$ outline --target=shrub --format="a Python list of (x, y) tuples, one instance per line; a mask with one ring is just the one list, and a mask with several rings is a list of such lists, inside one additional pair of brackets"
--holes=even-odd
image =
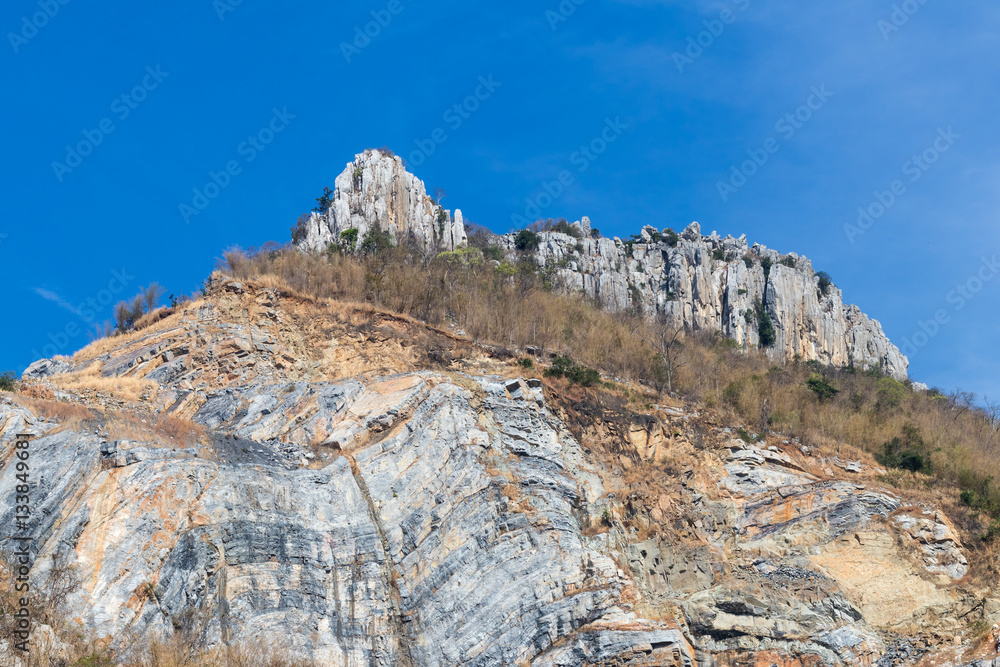
[(766, 256), (761, 259), (761, 265), (763, 269), (765, 277), (765, 280), (768, 280), (772, 266), (772, 260)]
[(6, 371), (0, 375), (0, 391), (13, 392), (17, 389), (17, 382), (15, 373), (12, 371)]
[(499, 245), (493, 244), (489, 244), (483, 251), (484, 256), (488, 259), (496, 261), (502, 261), (505, 256), (504, 250)]
[(924, 472), (928, 474), (932, 473), (932, 465), (930, 460), (925, 457), (926, 446), (918, 428), (910, 424), (903, 426), (903, 437), (895, 437), (891, 441), (884, 443), (882, 453), (875, 457), (880, 463), (889, 468), (903, 469), (913, 472)]
[(121, 333), (125, 333), (133, 329), (138, 321), (145, 313), (145, 300), (142, 294), (138, 294), (129, 302), (123, 301), (118, 303), (115, 307), (114, 312), (114, 318), (117, 330)]
[(146, 312), (151, 312), (156, 309), (162, 296), (165, 292), (164, 288), (155, 282), (144, 288), (140, 288), (141, 294), (146, 307)]
[(524, 357), (518, 361), (519, 366), (525, 369), (530, 369), (534, 367), (534, 362), (532, 358), (528, 357)]
[(782, 259), (780, 263), (785, 266), (791, 268), (796, 268), (796, 259), (790, 256), (787, 256)]
[(357, 247), (357, 242), (359, 234), (359, 230), (355, 228), (351, 228), (341, 232), (339, 236), (339, 248), (347, 252), (354, 252)]
[(900, 407), (907, 394), (907, 387), (902, 383), (888, 377), (881, 377), (876, 382), (875, 387), (877, 399), (876, 404), (877, 412), (884, 413), (892, 411)]
[(371, 256), (380, 254), (392, 248), (394, 244), (390, 233), (377, 228), (373, 228), (367, 232), (361, 242), (359, 249), (360, 253), (367, 256)]
[(818, 287), (822, 295), (827, 296), (833, 283), (828, 273), (822, 271), (815, 274), (818, 279)]
[(561, 233), (577, 238), (582, 238), (582, 233), (579, 228), (572, 225), (565, 219), (561, 219), (555, 222), (550, 219), (543, 225), (543, 230)]
[(679, 241), (679, 235), (669, 227), (663, 230), (663, 240), (671, 247), (676, 247)]
[(817, 398), (822, 403), (832, 398), (840, 391), (818, 374), (812, 373), (806, 383), (808, 388), (813, 391)]
[(597, 370), (578, 365), (572, 361), (572, 359), (566, 356), (557, 356), (553, 361), (552, 365), (545, 373), (546, 376), (555, 377), (564, 377), (572, 384), (578, 384), (585, 387), (590, 387), (599, 383), (601, 378), (600, 374)]
[(322, 195), (316, 199), (318, 205), (312, 210), (319, 213), (324, 216), (328, 211), (333, 201), (332, 196), (333, 191), (330, 187), (325, 187)]
[(592, 228), (590, 234), (592, 239), (599, 239), (601, 236), (600, 230), (596, 228)]
[(524, 229), (519, 231), (515, 237), (515, 247), (521, 251), (530, 251), (538, 248), (540, 241), (538, 235), (534, 232), (528, 229)]
[(758, 299), (755, 303), (755, 312), (758, 325), (758, 334), (761, 347), (770, 347), (775, 343), (777, 338), (776, 331), (770, 316), (766, 309)]
[(297, 244), (305, 240), (308, 234), (307, 225), (310, 215), (308, 214), (303, 214), (298, 219), (295, 225), (290, 229), (293, 244)]
[(755, 264), (753, 257), (748, 254), (742, 258), (745, 264), (748, 269), (753, 269)]
[(712, 259), (719, 261), (725, 261), (725, 254), (724, 250), (720, 247), (713, 250), (712, 255)]

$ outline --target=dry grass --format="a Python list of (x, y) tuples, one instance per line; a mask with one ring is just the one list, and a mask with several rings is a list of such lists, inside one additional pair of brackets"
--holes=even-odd
[(79, 431), (86, 423), (94, 421), (97, 417), (97, 412), (78, 403), (72, 403), (68, 402), (26, 397), (22, 396), (17, 400), (34, 413), (47, 419), (59, 422), (57, 429), (51, 433), (67, 430), (72, 431)]
[(106, 427), (108, 439), (123, 439), (180, 449), (199, 446), (208, 442), (208, 432), (205, 427), (185, 419), (166, 415), (142, 414), (131, 412), (112, 412), (107, 415)]
[(66, 391), (75, 393), (91, 391), (107, 394), (118, 399), (133, 402), (155, 398), (159, 387), (157, 383), (151, 380), (128, 377), (105, 377), (101, 375), (101, 362), (94, 362), (81, 371), (55, 376), (51, 379), (52, 384)]
[[(136, 329), (126, 334), (118, 334), (96, 340), (77, 352), (72, 356), (71, 361), (77, 363), (96, 358), (162, 330), (175, 326), (183, 315), (183, 310), (162, 309), (146, 314), (137, 324)], [(203, 299), (198, 301), (184, 304), (186, 310), (197, 308), (204, 303)], [(142, 328), (138, 327), (142, 324)]]

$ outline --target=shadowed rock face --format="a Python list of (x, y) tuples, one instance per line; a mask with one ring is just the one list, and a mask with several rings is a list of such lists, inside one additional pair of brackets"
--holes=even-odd
[[(511, 381), (508, 368), (469, 348), (447, 369), (419, 370), (403, 342), (436, 335), (435, 345), (459, 345), (445, 334), (387, 316), (355, 328), (351, 314), (251, 285), (218, 279), (208, 298), (109, 349), (62, 362), (74, 373), (99, 362), (104, 377), (153, 378), (160, 389), (138, 404), (83, 390), (64, 399), (99, 409), (92, 423), (45, 415), (66, 405), (0, 397), (1, 521), (11, 524), (17, 480), (11, 460), (15, 434), (31, 431), (34, 577), (42, 579), (57, 553), (74, 567), (82, 584), (69, 600), (70, 614), (90, 632), (123, 644), (189, 627), (211, 645), (262, 636), (327, 665), (788, 665), (871, 665), (885, 650), (881, 627), (902, 633), (959, 633), (958, 614), (983, 592), (962, 588), (968, 562), (964, 547), (943, 513), (883, 488), (868, 464), (840, 461), (777, 439), (747, 445), (706, 414), (675, 405), (617, 432), (599, 416), (575, 435), (566, 427), (564, 401), (537, 381)], [(122, 410), (147, 418), (169, 415), (202, 427), (197, 442), (175, 447), (155, 428), (128, 438), (110, 437), (110, 425)], [(28, 382), (40, 396), (58, 376)]]

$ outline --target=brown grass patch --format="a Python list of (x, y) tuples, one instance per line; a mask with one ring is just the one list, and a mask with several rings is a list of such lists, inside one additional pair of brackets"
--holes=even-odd
[(22, 396), (17, 401), (34, 413), (47, 419), (59, 422), (59, 426), (48, 433), (57, 433), (63, 431), (70, 431), (79, 432), (88, 424), (98, 419), (99, 415), (96, 411), (79, 403), (34, 398)]
[(209, 434), (205, 427), (185, 419), (171, 416), (148, 413), (122, 412), (108, 413), (106, 425), (108, 438), (131, 440), (179, 449), (194, 447), (208, 443)]
[(138, 402), (142, 400), (151, 400), (155, 398), (160, 386), (154, 381), (129, 377), (105, 377), (101, 375), (102, 363), (94, 362), (84, 369), (77, 372), (54, 376), (51, 380), (52, 384), (66, 391), (76, 393), (90, 391), (102, 393), (118, 399), (133, 402)]
[[(184, 304), (184, 309), (166, 309), (162, 308), (152, 313), (148, 313), (139, 320), (143, 323), (143, 328), (138, 328), (126, 334), (118, 334), (96, 340), (74, 354), (70, 360), (74, 363), (80, 363), (89, 359), (93, 359), (114, 351), (154, 333), (177, 325), (185, 312), (203, 306), (204, 300)], [(148, 323), (144, 323), (149, 318)]]

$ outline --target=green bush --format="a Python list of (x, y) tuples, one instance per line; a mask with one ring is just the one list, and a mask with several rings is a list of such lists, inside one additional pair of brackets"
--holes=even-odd
[(393, 242), (391, 234), (387, 231), (375, 228), (368, 231), (362, 240), (359, 249), (362, 254), (368, 256), (377, 255), (393, 247)]
[(895, 437), (891, 441), (884, 443), (882, 453), (876, 456), (879, 463), (887, 467), (931, 474), (933, 470), (931, 462), (926, 456), (926, 446), (917, 428), (911, 425), (905, 425), (902, 437)]
[(712, 253), (712, 259), (719, 261), (725, 261), (725, 251), (721, 248), (716, 248)]
[(663, 240), (671, 247), (677, 247), (679, 240), (679, 235), (669, 227), (663, 230)]
[(743, 261), (748, 269), (753, 269), (755, 264), (754, 260), (752, 256), (748, 254), (743, 257)]
[(759, 300), (755, 302), (755, 312), (758, 325), (758, 329), (759, 339), (761, 347), (770, 347), (775, 343), (777, 338), (776, 331), (770, 316), (766, 309)]
[(519, 231), (515, 237), (515, 247), (521, 251), (528, 251), (537, 249), (540, 242), (538, 235), (534, 232), (528, 229), (524, 229)]
[(796, 261), (792, 256), (787, 256), (781, 259), (781, 264), (790, 268), (796, 268)]
[(601, 377), (600, 373), (594, 369), (581, 366), (573, 362), (572, 359), (566, 356), (557, 356), (553, 361), (551, 367), (545, 371), (545, 375), (552, 377), (564, 377), (572, 384), (577, 384), (586, 387), (590, 387), (600, 383)]
[(882, 377), (877, 380), (875, 387), (877, 399), (876, 402), (876, 409), (880, 412), (886, 412), (894, 410), (900, 407), (907, 394), (907, 387), (902, 383), (892, 378), (886, 377)]
[(529, 357), (525, 357), (518, 361), (519, 366), (525, 369), (530, 369), (534, 367), (534, 363), (533, 359)]
[(763, 269), (766, 280), (769, 279), (770, 272), (772, 267), (772, 261), (769, 257), (765, 257), (761, 259), (761, 265)]
[(353, 252), (356, 250), (359, 231), (356, 227), (340, 232), (339, 240), (341, 249), (348, 252)]
[(17, 382), (15, 373), (12, 371), (6, 371), (0, 375), (0, 391), (13, 392), (17, 389)]
[(820, 402), (824, 402), (834, 397), (840, 391), (818, 374), (812, 373), (808, 379), (806, 384), (809, 389), (814, 392)]
[(828, 294), (830, 289), (833, 284), (832, 280), (828, 273), (822, 271), (815, 274), (818, 279), (818, 286), (820, 291), (824, 296)]
[(486, 247), (483, 252), (485, 257), (488, 259), (498, 261), (503, 261), (505, 255), (503, 249), (499, 245), (491, 244)]
[(312, 210), (321, 214), (326, 214), (328, 211), (333, 201), (332, 196), (333, 191), (330, 187), (325, 187), (322, 196), (316, 199), (318, 205)]

